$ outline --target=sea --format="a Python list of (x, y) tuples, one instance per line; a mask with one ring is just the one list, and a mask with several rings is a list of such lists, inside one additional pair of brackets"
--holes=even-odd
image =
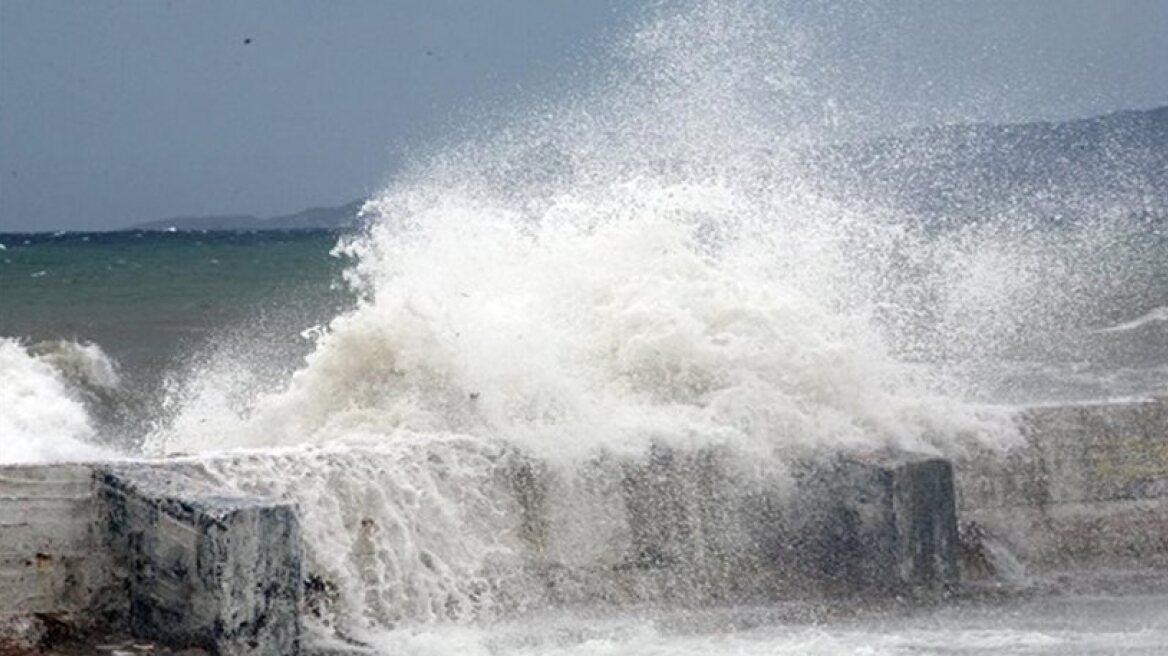
[[(1030, 581), (1008, 594), (876, 607), (737, 603), (627, 606), (603, 600), (569, 608), (542, 604), (543, 592), (511, 577), (519, 553), (503, 535), (510, 520), (494, 493), (493, 467), (502, 449), (525, 452), (582, 481), (603, 454), (643, 455), (655, 446), (727, 449), (771, 475), (808, 452), (892, 447), (944, 454), (975, 448), (1007, 449), (1019, 439), (1010, 414), (1022, 406), (1168, 395), (1168, 215), (1100, 189), (1071, 212), (1043, 213), (1040, 204), (942, 220), (833, 182), (807, 155), (818, 133), (808, 41), (764, 3), (695, 2), (656, 9), (611, 40), (603, 74), (552, 98), (537, 98), (500, 128), (447, 142), (409, 164), (365, 204), (359, 224), (344, 231), (131, 231), (0, 234), (0, 463), (250, 454), (246, 460), (210, 466), (225, 484), (282, 495), (302, 508), (308, 569), (328, 589), (328, 608), (305, 618), (314, 641), (392, 654), (1154, 654), (1168, 646), (1168, 585), (1087, 588)], [(596, 511), (564, 502), (566, 513)]]

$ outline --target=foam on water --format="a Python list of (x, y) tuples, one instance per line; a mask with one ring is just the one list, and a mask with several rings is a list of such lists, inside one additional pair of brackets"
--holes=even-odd
[(1122, 332), (1131, 331), (1155, 324), (1168, 322), (1168, 307), (1159, 307), (1151, 310), (1140, 317), (1105, 328), (1100, 329), (1098, 332), (1104, 333), (1113, 332)]
[(1164, 596), (1134, 596), (1126, 597), (1070, 597), (1025, 601), (1009, 608), (975, 604), (838, 619), (830, 625), (804, 621), (780, 621), (768, 616), (767, 609), (747, 608), (717, 611), (648, 612), (637, 618), (626, 617), (543, 615), (536, 621), (502, 624), (485, 631), (471, 627), (452, 627), (442, 632), (405, 630), (381, 636), (376, 646), (383, 653), (417, 655), (466, 654), (622, 656), (737, 654), (744, 656), (782, 654), (864, 654), (874, 656), (929, 654), (976, 655), (1159, 654), (1168, 635), (1168, 618), (1160, 609)]

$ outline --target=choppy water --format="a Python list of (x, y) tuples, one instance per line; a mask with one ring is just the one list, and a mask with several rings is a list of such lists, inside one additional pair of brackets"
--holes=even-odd
[[(607, 453), (644, 454), (651, 444), (723, 448), (776, 477), (793, 457), (812, 452), (895, 446), (942, 453), (974, 443), (1003, 446), (1016, 437), (1002, 404), (1156, 394), (1168, 390), (1168, 244), (1163, 217), (1108, 193), (1057, 220), (1023, 210), (941, 223), (868, 193), (841, 193), (806, 156), (820, 122), (807, 117), (815, 58), (808, 39), (777, 10), (750, 3), (697, 2), (661, 8), (612, 42), (609, 70), (555, 99), (532, 99), (530, 114), (417, 161), (368, 202), (364, 228), (350, 235), (169, 233), (0, 237), (0, 461), (93, 457), (95, 448), (149, 456), (251, 448), (271, 452), (216, 471), (224, 482), (297, 500), (304, 517), (309, 570), (334, 593), (333, 616), (312, 625), (326, 640), (354, 634), (389, 653), (990, 653), (1106, 653), (1113, 648), (1150, 652), (1166, 635), (1159, 597), (1069, 598), (808, 624), (766, 620), (749, 629), (750, 611), (695, 611), (690, 620), (648, 619), (612, 603), (571, 611), (516, 602), (541, 598), (540, 591), (513, 576), (522, 553), (509, 529), (517, 520), (493, 474), (499, 449), (530, 453), (553, 463), (571, 485), (592, 485), (586, 464)], [(594, 497), (562, 497), (564, 516), (601, 516)], [(564, 548), (604, 550), (585, 530)]]
[(489, 633), (467, 628), (438, 636), (431, 633), (403, 632), (387, 637), (380, 647), (387, 653), (427, 654), (602, 655), (636, 656), (734, 654), (744, 656), (861, 654), (871, 656), (947, 655), (954, 656), (1012, 655), (1039, 656), (1053, 655), (1100, 656), (1107, 654), (1146, 655), (1161, 654), (1168, 643), (1168, 612), (1163, 611), (1168, 595), (1058, 596), (1000, 604), (956, 603), (945, 607), (864, 614), (850, 618), (791, 619), (800, 613), (796, 609), (744, 608), (697, 612), (645, 613), (641, 618), (567, 615), (551, 615), (495, 627)]
[[(247, 339), (247, 354), (239, 354), (239, 366), (267, 379), (293, 370), (312, 345), (299, 332), (327, 320), (352, 303), (352, 297), (339, 282), (343, 261), (328, 255), (338, 236), (329, 232), (209, 233), (133, 232), (0, 235), (0, 338), (8, 361), (1, 374), (14, 381), (0, 395), (30, 394), (34, 385), (41, 391), (20, 403), (21, 430), (9, 430), (6, 448), (52, 434), (88, 435), (100, 443), (115, 443), (124, 449), (139, 442), (172, 388), (212, 352), (220, 352)], [(109, 370), (111, 376), (96, 382), (84, 369), (95, 366)], [(69, 408), (78, 405), (79, 419), (60, 427)], [(51, 366), (47, 370), (28, 356)]]
[[(0, 335), (32, 342), (59, 339), (100, 343), (134, 377), (173, 365), (176, 358), (204, 347), (207, 339), (239, 325), (271, 318), (271, 327), (287, 328), (332, 318), (349, 299), (336, 285), (343, 262), (328, 255), (338, 236), (326, 231), (173, 233), (132, 231), (107, 233), (9, 234), (0, 236), (0, 290)], [(283, 335), (273, 334), (272, 341), (282, 341)]]

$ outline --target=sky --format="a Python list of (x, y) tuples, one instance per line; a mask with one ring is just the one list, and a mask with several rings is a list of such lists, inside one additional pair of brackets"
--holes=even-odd
[[(105, 230), (168, 217), (243, 213), (269, 217), (315, 206), (336, 205), (376, 192), (410, 153), (424, 152), (482, 116), (521, 112), (525, 101), (581, 81), (580, 71), (602, 67), (604, 44), (647, 10), (631, 0), (478, 0), (225, 2), (0, 0), (0, 231)], [(1161, 0), (907, 0), (876, 2), (785, 0), (789, 14), (815, 26), (819, 93), (857, 117), (869, 132), (945, 122), (1061, 119), (1168, 104), (1168, 2)]]

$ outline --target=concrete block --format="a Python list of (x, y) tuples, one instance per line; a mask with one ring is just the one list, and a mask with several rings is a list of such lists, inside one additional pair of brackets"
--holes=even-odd
[(799, 488), (800, 519), (798, 556), (802, 566), (827, 585), (829, 591), (839, 595), (858, 594), (894, 595), (948, 590), (958, 583), (958, 539), (953, 469), (947, 460), (903, 453), (882, 453), (863, 457), (847, 456), (809, 465), (802, 475)]
[(1037, 571), (1099, 565), (1128, 566), (1160, 566), (1168, 564), (1168, 399), (1119, 403), (1029, 408), (1019, 413), (1018, 422), (1027, 442), (1007, 454), (981, 453), (958, 461), (958, 487), (963, 520), (977, 533), (1002, 543)]
[(717, 448), (688, 451), (656, 446), (642, 458), (601, 458), (569, 478), (521, 459), (511, 476), (524, 515), (523, 530), (533, 568), (544, 578), (550, 603), (676, 603), (680, 604), (743, 603), (826, 596), (900, 594), (943, 590), (957, 583), (957, 536), (952, 467), (944, 460), (908, 454), (889, 454), (799, 462), (794, 482), (774, 473), (759, 475), (741, 455)]
[(299, 525), (293, 506), (215, 488), (171, 466), (123, 466), (103, 468), (97, 472), (101, 495), (108, 508), (108, 549), (118, 555), (114, 570), (124, 578), (128, 604), (126, 621), (132, 635), (159, 641), (171, 647), (197, 647), (221, 655), (266, 654), (297, 654), (300, 636), (299, 610), (302, 587)]
[(26, 617), (36, 613), (47, 613), (81, 625), (93, 619), (89, 610), (97, 596), (111, 583), (104, 551), (101, 547), (100, 509), (96, 500), (91, 468), (84, 465), (0, 465), (0, 619)]
[(957, 584), (959, 575), (958, 563), (959, 543), (953, 466), (949, 461), (939, 458), (905, 458), (892, 467), (894, 482), (893, 502), (897, 525), (897, 559), (900, 580), (915, 590), (930, 590), (947, 589)]
[(658, 445), (640, 458), (605, 455), (567, 475), (535, 467), (543, 481), (533, 486), (530, 474), (515, 480), (517, 487), (540, 489), (540, 494), (519, 493), (526, 514), (540, 519), (525, 524), (540, 527), (531, 543), (535, 570), (545, 579), (550, 604), (603, 603), (616, 604), (665, 603), (685, 605), (720, 603), (760, 603), (772, 599), (799, 596), (807, 587), (791, 579), (796, 572), (787, 566), (787, 512), (791, 486), (747, 471), (750, 464), (739, 455), (723, 449), (677, 450)]
[[(518, 551), (498, 597), (516, 608), (582, 604), (744, 604), (811, 597), (898, 594), (944, 589), (956, 579), (956, 532), (952, 468), (944, 461), (915, 455), (886, 453), (803, 461), (787, 472), (760, 469), (756, 461), (726, 448), (683, 450), (658, 446), (639, 458), (606, 454), (566, 472), (517, 451), (499, 459), (490, 481), (504, 515), (493, 527)], [(177, 648), (198, 648), (214, 654), (296, 654), (300, 649), (300, 617), (305, 584), (317, 579), (325, 590), (330, 583), (302, 573), (300, 529), (292, 505), (219, 487), (206, 461), (176, 460), (51, 468), (17, 476), (0, 467), (0, 487), (14, 502), (0, 507), (0, 518), (8, 528), (0, 542), (0, 580), (36, 595), (0, 597), (0, 608), (25, 614), (76, 609), (83, 615), (102, 618), (103, 628)], [(77, 587), (78, 571), (94, 572), (86, 603), (69, 596)], [(43, 574), (36, 569), (39, 553), (49, 556)]]
[[(657, 598), (668, 601), (742, 603), (776, 597), (783, 586), (771, 573), (768, 545), (760, 542), (745, 517), (753, 508), (745, 489), (759, 483), (738, 474), (740, 462), (735, 455), (714, 449), (684, 451), (658, 447), (653, 448), (644, 460), (623, 463), (621, 478), (625, 517), (629, 528), (626, 554), (618, 566), (628, 576), (657, 589)], [(777, 520), (769, 527), (781, 532), (783, 523)]]

